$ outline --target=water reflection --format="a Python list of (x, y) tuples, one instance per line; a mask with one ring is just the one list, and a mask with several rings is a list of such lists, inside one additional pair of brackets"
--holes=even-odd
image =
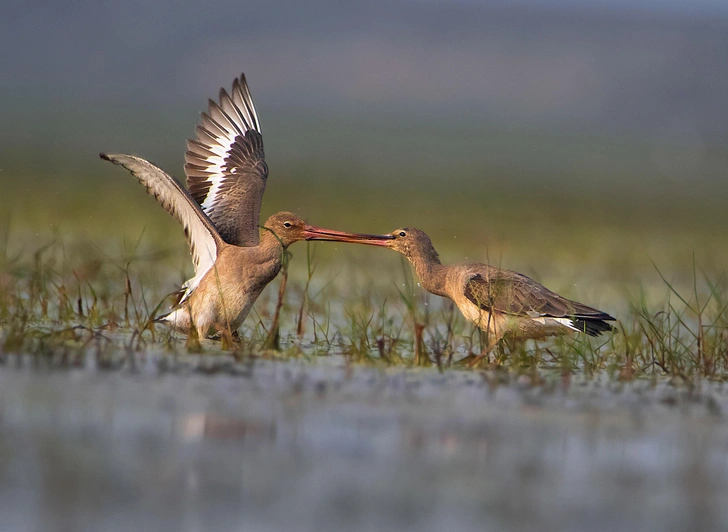
[(276, 426), (274, 422), (248, 420), (227, 417), (214, 414), (196, 413), (187, 415), (182, 418), (178, 433), (180, 438), (185, 441), (198, 441), (203, 439), (214, 440), (259, 440), (265, 442), (273, 442), (276, 438)]
[(390, 371), (288, 362), (258, 362), (246, 372), (213, 375), (105, 372), (82, 370), (41, 373), (27, 369), (0, 368), (0, 514), (7, 529), (68, 530), (122, 530), (137, 529), (185, 530), (234, 529), (255, 530), (305, 529), (328, 530), (556, 529), (567, 530), (661, 529), (721, 529), (728, 521), (723, 501), (728, 493), (728, 430), (715, 412), (728, 404), (722, 385), (706, 383), (699, 393), (676, 389), (665, 383), (630, 383), (616, 392), (603, 380), (576, 382), (567, 391), (559, 386), (524, 386), (516, 380), (505, 385), (471, 372)]

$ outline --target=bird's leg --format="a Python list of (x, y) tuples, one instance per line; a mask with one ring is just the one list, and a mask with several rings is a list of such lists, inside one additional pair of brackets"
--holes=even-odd
[(475, 357), (469, 365), (472, 368), (479, 364), (485, 356), (489, 355), (489, 362), (495, 363), (495, 356), (492, 352), (493, 349), (503, 337), (506, 331), (506, 327), (500, 326), (499, 322), (491, 312), (483, 312), (480, 318), (478, 325), (481, 331), (481, 340), (484, 333), (485, 337), (485, 345), (479, 355)]
[(495, 360), (495, 355), (493, 350), (500, 340), (503, 338), (504, 332), (492, 331), (485, 331), (485, 346), (479, 355), (476, 356), (469, 364), (470, 367), (476, 367), (484, 357), (489, 356), (488, 361), (494, 364)]
[(223, 350), (229, 350), (237, 348), (240, 344), (240, 336), (237, 331), (238, 330), (231, 331), (229, 327), (225, 327), (220, 331)]

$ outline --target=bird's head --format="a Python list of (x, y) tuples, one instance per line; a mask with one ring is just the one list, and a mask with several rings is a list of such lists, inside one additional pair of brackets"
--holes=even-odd
[(439, 262), (439, 258), (429, 237), (426, 233), (416, 228), (403, 227), (390, 233), (391, 240), (387, 241), (386, 246), (401, 253), (409, 259), (416, 257), (420, 257), (433, 260)]
[(279, 212), (270, 216), (264, 224), (263, 228), (273, 234), (280, 242), (283, 247), (287, 247), (295, 242), (305, 239), (306, 225), (305, 221), (295, 214), (288, 212)]

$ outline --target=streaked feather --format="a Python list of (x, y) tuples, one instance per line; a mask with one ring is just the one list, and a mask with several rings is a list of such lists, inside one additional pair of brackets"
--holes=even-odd
[(595, 336), (614, 328), (605, 321), (614, 321), (613, 317), (606, 313), (580, 303), (569, 300), (553, 292), (526, 276), (509, 270), (487, 267), (486, 271), (471, 276), (465, 285), (464, 294), (473, 303), (485, 310), (535, 319), (543, 317), (556, 319), (568, 327)]
[(214, 265), (219, 249), (223, 242), (215, 227), (191, 196), (177, 180), (150, 162), (136, 156), (120, 154), (107, 154), (101, 153), (100, 157), (121, 166), (131, 172), (153, 197), (182, 225), (190, 247), (195, 270), (195, 276), (184, 284), (186, 291), (184, 298), (196, 287), (200, 280)]
[(263, 143), (256, 111), (244, 75), (234, 80), (231, 95), (220, 89), (219, 103), (209, 100), (207, 113), (202, 113), (200, 123), (196, 128), (197, 138), (188, 140), (185, 169), (190, 195), (202, 208), (214, 225), (225, 242), (240, 246), (256, 246), (259, 241), (259, 221), (260, 209), (268, 175), (268, 168), (264, 159)]

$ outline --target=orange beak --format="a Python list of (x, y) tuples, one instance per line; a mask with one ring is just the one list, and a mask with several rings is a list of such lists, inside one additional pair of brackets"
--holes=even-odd
[(388, 242), (396, 237), (389, 235), (381, 235), (365, 234), (342, 232), (319, 228), (314, 226), (306, 225), (304, 230), (305, 240), (333, 241), (374, 245), (381, 246), (387, 246)]

